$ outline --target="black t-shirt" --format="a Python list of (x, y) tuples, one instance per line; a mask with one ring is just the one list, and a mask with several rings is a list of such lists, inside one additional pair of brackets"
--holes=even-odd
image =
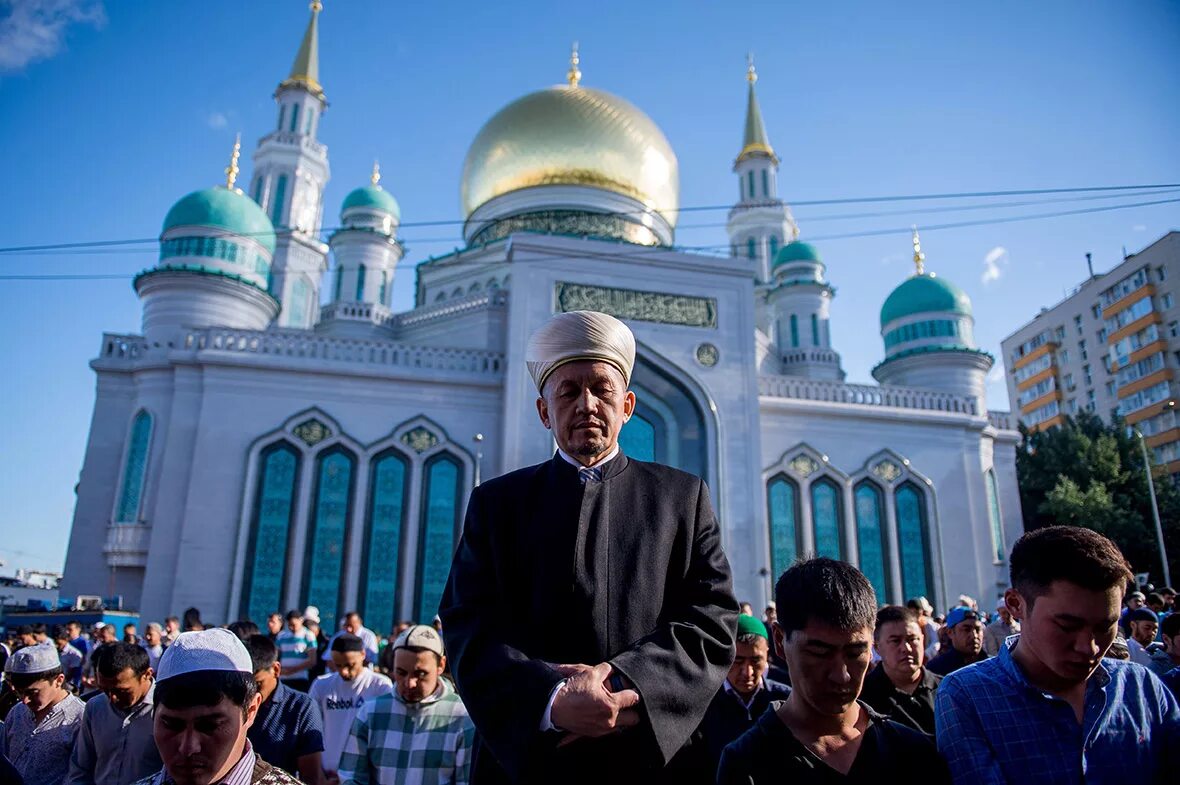
[(856, 785), (879, 785), (883, 783), (907, 781), (916, 778), (925, 785), (949, 785), (951, 778), (946, 763), (939, 755), (932, 741), (919, 732), (883, 717), (861, 702), (861, 709), (869, 713), (869, 723), (849, 773), (844, 775), (830, 767), (798, 740), (777, 714), (784, 701), (775, 701), (752, 728), (727, 747), (723, 753), (717, 776), (717, 785), (777, 785), (784, 782), (793, 785), (822, 785), (852, 783)]
[(923, 668), (921, 680), (913, 693), (909, 694), (897, 689), (884, 671), (883, 665), (879, 664), (866, 676), (860, 699), (874, 710), (895, 721), (933, 737), (935, 732), (935, 692), (942, 677)]

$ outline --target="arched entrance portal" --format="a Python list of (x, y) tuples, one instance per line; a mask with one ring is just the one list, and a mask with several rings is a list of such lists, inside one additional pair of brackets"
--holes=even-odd
[(634, 368), (631, 387), (637, 398), (636, 412), (620, 433), (620, 446), (628, 456), (645, 461), (654, 461), (675, 467), (699, 476), (710, 482), (709, 442), (704, 414), (685, 384), (640, 355)]

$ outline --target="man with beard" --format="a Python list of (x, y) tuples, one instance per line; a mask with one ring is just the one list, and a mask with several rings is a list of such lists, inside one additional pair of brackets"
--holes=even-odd
[(884, 606), (877, 613), (874, 634), (874, 646), (882, 660), (866, 677), (861, 699), (874, 710), (933, 738), (935, 730), (934, 705), (935, 692), (942, 677), (932, 673), (924, 667), (924, 638), (915, 611), (899, 606)]
[(774, 590), (778, 614), (773, 633), (776, 647), (788, 664), (793, 685), (788, 699), (773, 702), (753, 727), (724, 750), (717, 776), (718, 785), (805, 785), (844, 782), (868, 785), (908, 781), (918, 776), (927, 784), (949, 783), (949, 775), (932, 742), (921, 733), (882, 716), (857, 698), (870, 662), (876, 600), (869, 580), (851, 564), (826, 558), (815, 558), (795, 564), (781, 576)]
[(558, 314), (533, 333), (526, 351), (526, 364), (538, 392), (536, 406), (541, 423), (552, 432), (558, 448), (551, 460), (484, 482), (471, 493), (462, 540), (454, 558), (440, 611), (456, 681), (477, 728), (472, 781), (478, 785), (505, 782), (650, 782), (682, 746), (699, 723), (733, 659), (737, 604), (707, 488), (701, 479), (669, 467), (631, 459), (618, 449), (619, 431), (635, 410), (636, 395), (628, 389), (635, 360), (635, 338), (625, 324), (604, 313), (580, 311)]

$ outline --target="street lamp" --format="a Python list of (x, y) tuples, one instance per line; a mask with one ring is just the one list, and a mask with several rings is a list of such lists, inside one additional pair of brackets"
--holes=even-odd
[(482, 444), (484, 437), (482, 433), (478, 433), (472, 438), (476, 445), (476, 457), (474, 479), (474, 486), (478, 487), (481, 482), (481, 466), (483, 454), (482, 453)]
[[(1164, 581), (1165, 585), (1171, 586), (1170, 570), (1154, 486), (1149, 457), (1144, 436), (1138, 429), (1133, 429), (1133, 433), (1137, 436), (1140, 444), (1144, 467), (1147, 480), (1155, 530), (1159, 552), (1162, 563)], [(1168, 400), (1161, 412), (1175, 411), (1175, 400)]]

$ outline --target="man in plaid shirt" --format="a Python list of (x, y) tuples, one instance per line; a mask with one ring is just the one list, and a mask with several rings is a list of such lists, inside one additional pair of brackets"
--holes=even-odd
[(442, 639), (431, 626), (415, 625), (404, 631), (393, 644), (395, 692), (368, 701), (358, 712), (341, 756), (338, 773), (342, 785), (464, 785), (468, 782), (474, 727), (461, 700), (447, 681), (441, 677), (446, 662)]

